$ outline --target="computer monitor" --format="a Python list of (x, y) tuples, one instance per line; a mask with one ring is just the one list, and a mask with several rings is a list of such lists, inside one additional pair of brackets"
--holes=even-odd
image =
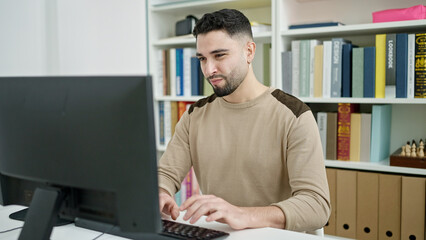
[(158, 186), (151, 77), (146, 76), (40, 76), (36, 77), (0, 77), (0, 199), (3, 205), (14, 204), (31, 204), (19, 239), (49, 239), (57, 214), (62, 218), (76, 221), (87, 227), (99, 230), (109, 231), (110, 226), (117, 226), (119, 230), (112, 233), (139, 239), (154, 239), (161, 230), (161, 220), (158, 203)]

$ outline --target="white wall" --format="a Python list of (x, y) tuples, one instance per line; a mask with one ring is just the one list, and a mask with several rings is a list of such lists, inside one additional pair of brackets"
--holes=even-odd
[(126, 75), (147, 74), (146, 5), (145, 0), (64, 0), (60, 1), (52, 0), (0, 0), (0, 75), (99, 75), (121, 74)]

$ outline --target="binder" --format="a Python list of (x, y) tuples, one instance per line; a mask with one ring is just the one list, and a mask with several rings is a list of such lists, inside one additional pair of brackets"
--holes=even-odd
[(379, 177), (379, 221), (378, 240), (399, 240), (401, 235), (400, 226), (401, 228), (401, 176), (396, 175), (380, 174)]
[(357, 213), (356, 222), (357, 230), (356, 235), (357, 239), (370, 240), (377, 240), (378, 224), (379, 185), (379, 174), (375, 173), (363, 172), (358, 172), (357, 179)]
[(356, 239), (356, 213), (357, 175), (357, 171), (345, 170), (337, 170), (336, 181), (336, 235), (338, 236)]
[(425, 178), (413, 177), (402, 177), (402, 183), (401, 206), (401, 239), (425, 239), (425, 193)]
[(331, 209), (331, 213), (328, 221), (324, 228), (325, 235), (326, 234), (331, 235), (335, 235), (336, 233), (336, 175), (337, 169), (327, 168), (326, 171), (330, 194)]

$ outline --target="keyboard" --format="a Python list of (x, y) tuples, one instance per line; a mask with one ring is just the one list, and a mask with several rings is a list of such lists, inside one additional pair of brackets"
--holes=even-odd
[(230, 234), (225, 232), (195, 226), (166, 220), (162, 220), (163, 225), (163, 229), (161, 235), (177, 239), (184, 239), (205, 240), (214, 239), (227, 236)]

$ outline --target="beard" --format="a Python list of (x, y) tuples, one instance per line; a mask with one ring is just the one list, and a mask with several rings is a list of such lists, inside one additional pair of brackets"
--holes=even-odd
[[(221, 97), (229, 95), (233, 93), (240, 85), (243, 82), (244, 78), (245, 77), (236, 77), (232, 76), (229, 78), (223, 75), (215, 75), (207, 78), (214, 91), (215, 94), (219, 97)], [(225, 81), (225, 85), (221, 87), (217, 86), (213, 86), (210, 81), (210, 79), (214, 79), (215, 78), (221, 78)]]

